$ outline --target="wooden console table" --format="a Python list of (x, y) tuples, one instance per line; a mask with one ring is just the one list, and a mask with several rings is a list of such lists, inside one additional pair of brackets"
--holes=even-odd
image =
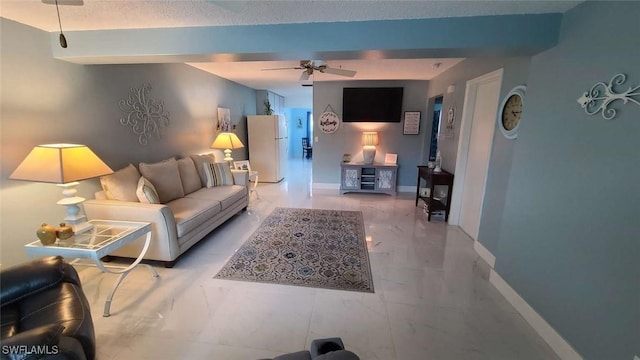
[[(444, 210), (445, 212), (445, 221), (448, 221), (451, 203), (451, 199), (454, 175), (443, 170), (439, 172), (435, 172), (426, 166), (418, 166), (418, 174), (415, 206), (417, 206), (420, 198), (426, 203), (428, 210), (428, 221), (430, 221), (433, 212)], [(447, 192), (445, 197), (437, 197), (434, 190), (436, 186), (447, 186)], [(420, 192), (420, 187), (425, 187), (430, 189), (428, 196), (424, 196)], [(422, 183), (426, 186), (421, 186)]]

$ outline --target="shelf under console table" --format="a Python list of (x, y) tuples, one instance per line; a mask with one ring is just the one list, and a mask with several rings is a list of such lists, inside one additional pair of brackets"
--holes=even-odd
[[(418, 174), (416, 194), (416, 198), (415, 202), (417, 207), (419, 199), (422, 199), (426, 204), (429, 212), (427, 221), (431, 221), (431, 215), (436, 211), (445, 211), (445, 221), (448, 221), (450, 211), (452, 190), (454, 175), (443, 170), (439, 172), (434, 171), (426, 166), (418, 166)], [(435, 186), (447, 186), (446, 194), (443, 197), (435, 194)], [(429, 190), (427, 195), (420, 192), (421, 187), (425, 187)]]
[(341, 163), (341, 180), (340, 193), (343, 194), (347, 192), (359, 192), (382, 193), (392, 195), (396, 195), (397, 170), (398, 166), (395, 164), (386, 164), (378, 163), (368, 164), (351, 162), (349, 163)]

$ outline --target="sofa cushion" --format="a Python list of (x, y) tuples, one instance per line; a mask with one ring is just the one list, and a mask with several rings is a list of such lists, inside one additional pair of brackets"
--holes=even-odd
[(226, 163), (204, 163), (203, 166), (207, 178), (207, 182), (206, 187), (210, 188), (217, 186), (234, 185), (233, 178), (229, 164), (225, 162)]
[(152, 183), (158, 194), (160, 203), (165, 204), (173, 200), (180, 198), (184, 196), (184, 192), (181, 181), (177, 161), (173, 158), (171, 158), (160, 162), (151, 164), (145, 163), (140, 163), (140, 173)]
[(138, 199), (136, 193), (137, 186), (140, 175), (136, 167), (130, 164), (128, 166), (115, 172), (112, 174), (100, 177), (100, 183), (108, 200), (114, 200), (138, 202)]
[(185, 194), (188, 194), (202, 188), (201, 181), (193, 160), (189, 157), (185, 157), (178, 160), (178, 164), (180, 177), (182, 182), (183, 189)]
[(220, 202), (189, 197), (182, 197), (165, 204), (172, 210), (175, 219), (178, 237), (181, 237), (210, 219), (221, 211)]
[(214, 154), (205, 154), (203, 155), (189, 155), (193, 161), (200, 178), (201, 182), (201, 187), (206, 187), (207, 181), (206, 175), (202, 163), (216, 163), (216, 158)]
[(247, 188), (239, 185), (234, 185), (230, 186), (221, 186), (210, 188), (203, 188), (193, 193), (187, 195), (188, 198), (200, 199), (208, 201), (217, 201), (221, 203), (222, 209), (226, 209), (237, 201), (242, 199), (247, 193)]
[(160, 203), (159, 197), (155, 188), (151, 182), (147, 179), (145, 177), (141, 176), (138, 182), (138, 185), (136, 193), (138, 198), (141, 203), (158, 204)]

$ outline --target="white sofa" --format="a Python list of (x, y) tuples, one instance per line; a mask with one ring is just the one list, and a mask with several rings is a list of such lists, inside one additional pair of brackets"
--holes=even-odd
[[(214, 154), (187, 156), (181, 159), (170, 159), (154, 164), (141, 163), (139, 172), (133, 165), (129, 166), (101, 179), (103, 191), (96, 193), (96, 199), (85, 201), (84, 206), (87, 217), (91, 219), (121, 220), (150, 222), (152, 226), (152, 241), (144, 259), (164, 262), (165, 267), (173, 267), (177, 258), (213, 230), (233, 216), (248, 207), (248, 171), (231, 170), (226, 163), (219, 163), (217, 169), (227, 169), (231, 174), (226, 173), (227, 184), (216, 186), (211, 180), (212, 171), (207, 175), (207, 170), (215, 160)], [(144, 241), (138, 240), (110, 254), (114, 256), (135, 258), (140, 254)], [(144, 184), (153, 189), (150, 200), (145, 191), (149, 190)]]

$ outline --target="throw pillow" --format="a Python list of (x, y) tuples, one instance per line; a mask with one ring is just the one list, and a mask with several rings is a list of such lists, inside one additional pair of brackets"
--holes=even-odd
[(183, 187), (184, 193), (189, 194), (202, 188), (202, 184), (197, 170), (192, 159), (190, 157), (186, 157), (178, 160), (179, 172)]
[(234, 184), (233, 177), (229, 164), (225, 162), (226, 163), (204, 163), (203, 167), (207, 177), (207, 188), (218, 186), (232, 185)]
[(205, 171), (203, 165), (205, 163), (215, 163), (217, 158), (212, 154), (206, 154), (202, 155), (190, 155), (191, 159), (192, 159), (200, 177), (202, 187), (206, 187), (207, 179)]
[(136, 191), (138, 180), (140, 178), (140, 174), (134, 165), (130, 164), (128, 166), (109, 175), (103, 176), (100, 178), (100, 182), (107, 199), (114, 200), (138, 202)]
[(141, 203), (158, 204), (160, 203), (159, 197), (157, 192), (155, 188), (151, 182), (147, 179), (141, 176), (138, 182), (137, 189), (136, 193), (138, 198)]
[(178, 198), (184, 197), (184, 192), (179, 172), (178, 163), (173, 157), (164, 161), (150, 164), (144, 163), (140, 163), (140, 173), (152, 183), (158, 194), (160, 203), (164, 204)]

